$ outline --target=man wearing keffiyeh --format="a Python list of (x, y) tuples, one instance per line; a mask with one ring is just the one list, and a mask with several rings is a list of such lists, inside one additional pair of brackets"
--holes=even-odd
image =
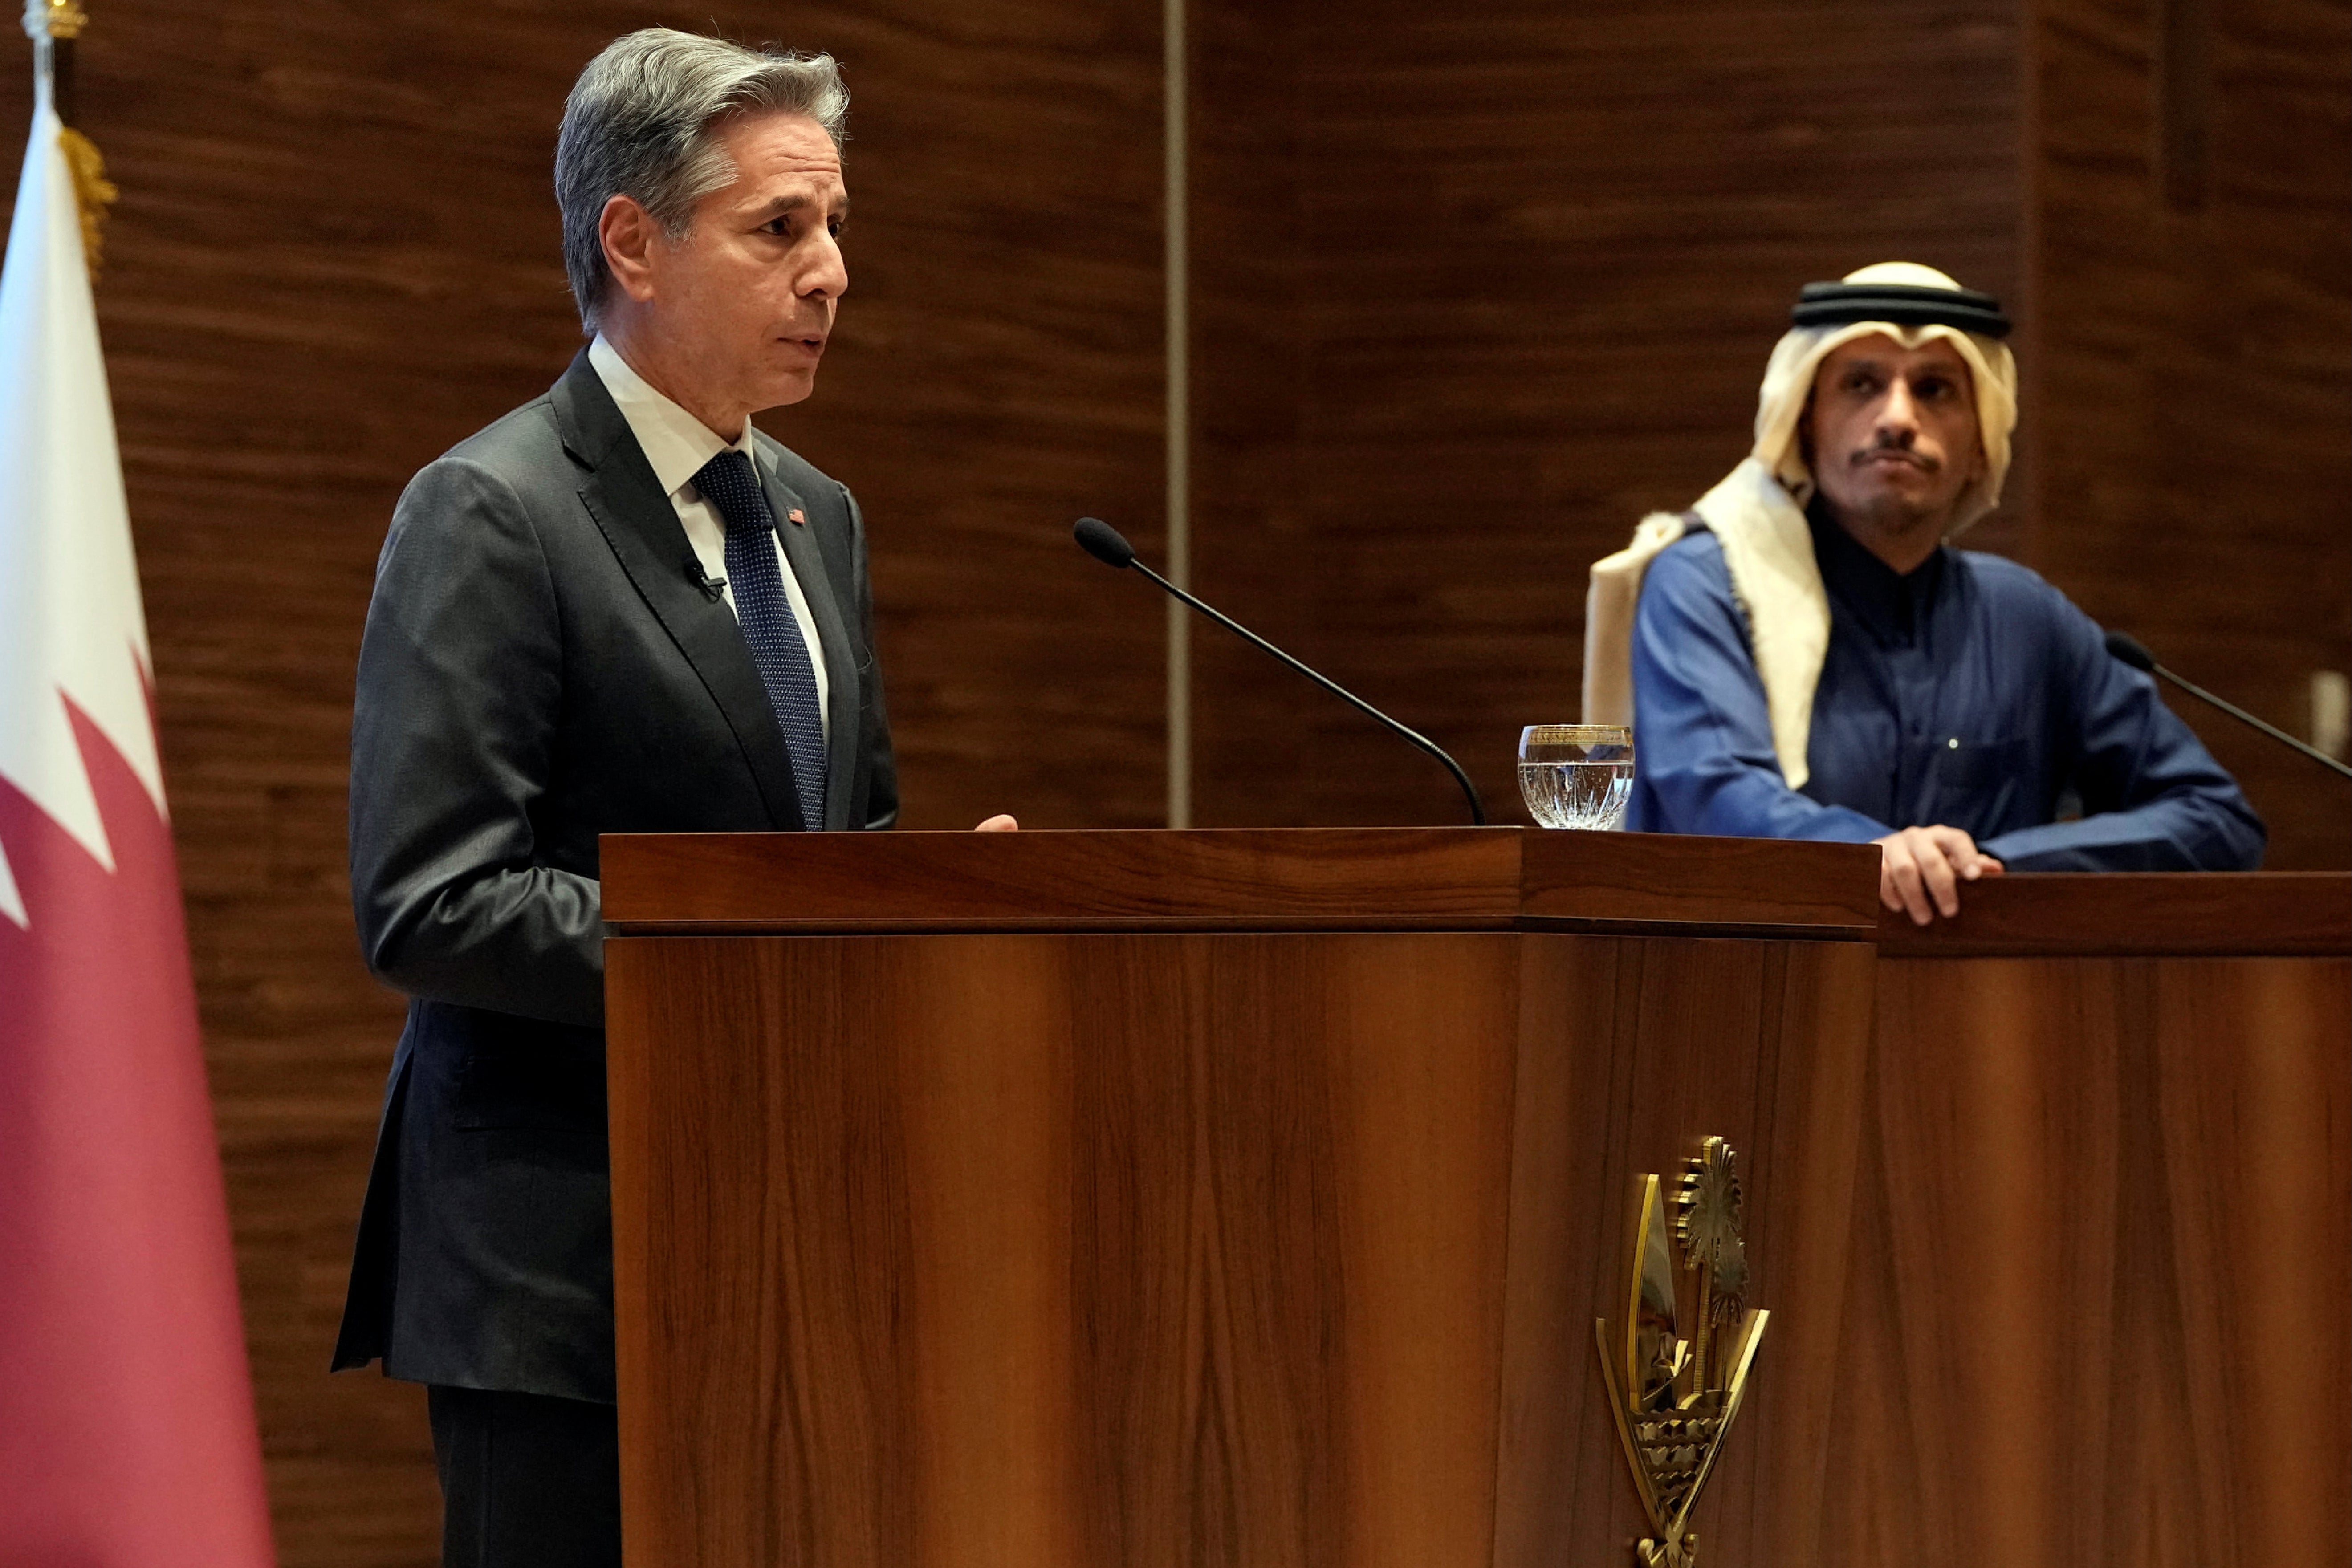
[(1645, 517), (1630, 547), (1593, 567), (1587, 620), (1585, 721), (1635, 726), (1637, 774), (1627, 825), (1636, 830), (1877, 842), (1885, 849), (1881, 899), (1920, 924), (1958, 913), (1959, 884), (2006, 870), (2243, 870), (2259, 864), (2265, 833), (2231, 779), (2157, 695), (2151, 678), (2110, 658), (2100, 628), (2040, 577), (2007, 559), (1952, 549), (1948, 540), (1999, 504), (2017, 416), (2016, 373), (1999, 303), (1927, 267), (1891, 262), (1805, 288), (1765, 371), (1751, 455), (1686, 512)]

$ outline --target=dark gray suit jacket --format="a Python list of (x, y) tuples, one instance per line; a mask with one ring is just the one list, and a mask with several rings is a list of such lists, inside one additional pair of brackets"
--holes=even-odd
[[(687, 535), (625, 422), (583, 352), (548, 394), (508, 415), (421, 471), (400, 500), (381, 557), (361, 655), (353, 726), (350, 853), (354, 911), (369, 967), (412, 998), (391, 1075), (334, 1366), (382, 1358), (388, 1375), (415, 1381), (611, 1401), (614, 1386), (597, 835), (604, 832), (793, 831), (804, 826), (784, 741), (739, 626), (725, 602), (706, 595)], [(891, 747), (874, 653), (863, 519), (846, 489), (761, 435), (768, 498), (820, 635), (830, 685), (827, 830), (888, 828), (898, 813)]]

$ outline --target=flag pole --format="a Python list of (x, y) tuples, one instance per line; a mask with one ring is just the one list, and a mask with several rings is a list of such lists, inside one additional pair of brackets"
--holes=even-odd
[(52, 28), (47, 43), (47, 64), (51, 103), (61, 125), (68, 129), (75, 127), (77, 119), (75, 57), (77, 34), (83, 19), (78, 9), (73, 13), (73, 32), (56, 31), (59, 19), (52, 9)]
[(70, 128), (74, 123), (74, 42), (89, 21), (78, 0), (26, 0), (24, 27), (34, 42), (37, 92), (44, 89), (61, 123)]
[(104, 160), (97, 148), (76, 127), (75, 42), (89, 20), (79, 0), (25, 0), (24, 28), (34, 42), (37, 102), (45, 101), (60, 122), (61, 141), (80, 215), (86, 263), (94, 282), (100, 265), (108, 206), (117, 198), (118, 190), (106, 177)]

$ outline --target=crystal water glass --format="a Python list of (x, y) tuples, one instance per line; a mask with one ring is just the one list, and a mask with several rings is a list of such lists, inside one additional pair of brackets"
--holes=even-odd
[(1539, 725), (1523, 728), (1518, 752), (1518, 778), (1523, 799), (1538, 823), (1546, 828), (1595, 831), (1622, 830), (1633, 783), (1634, 756), (1630, 729), (1618, 726)]

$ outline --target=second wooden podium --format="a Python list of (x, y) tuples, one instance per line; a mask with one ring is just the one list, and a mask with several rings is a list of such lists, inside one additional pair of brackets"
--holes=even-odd
[(1728, 1140), (1746, 1182), (1749, 1299), (1773, 1308), (1769, 1396), (1739, 1420), (1696, 1521), (1709, 1558), (1753, 1563), (1804, 1561), (1819, 1512), (1872, 1017), (1876, 851), (1862, 846), (1467, 830), (613, 837), (604, 845), (617, 1312), (627, 1559), (632, 1568), (1122, 1564), (1621, 1564), (1644, 1526), (1598, 1375), (1595, 1306), (1624, 1299), (1629, 1193), (1639, 1173), (1679, 1174), (1695, 1132)]

